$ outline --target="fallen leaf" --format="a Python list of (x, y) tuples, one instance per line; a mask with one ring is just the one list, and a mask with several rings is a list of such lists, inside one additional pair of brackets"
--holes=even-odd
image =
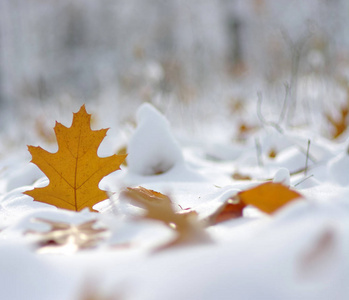
[(54, 133), (51, 131), (47, 130), (47, 128), (45, 125), (42, 117), (38, 117), (40, 118), (37, 118), (35, 124), (35, 128), (39, 136), (46, 142), (50, 144), (54, 143), (56, 139), (55, 138)]
[(303, 197), (299, 193), (280, 183), (271, 182), (267, 182), (247, 190), (238, 193), (237, 197), (246, 205), (252, 205), (264, 212), (270, 214), (274, 212), (286, 204), (298, 198)]
[[(141, 187), (135, 188), (127, 188), (127, 190), (124, 194), (129, 198), (136, 202), (136, 204), (143, 206), (147, 210), (145, 217), (151, 219), (158, 220), (163, 222), (167, 225), (174, 224), (176, 225), (176, 230), (180, 231), (180, 230), (189, 226), (187, 218), (183, 218), (184, 214), (176, 214), (173, 209), (171, 201), (169, 197), (161, 193)], [(173, 227), (173, 225), (170, 226)]]
[(172, 203), (169, 197), (161, 193), (141, 187), (135, 188), (127, 188), (127, 190), (123, 192), (124, 196), (125, 196), (135, 203), (144, 207), (146, 211), (145, 218), (161, 221), (162, 222), (172, 229), (176, 230), (178, 234), (176, 239), (163, 247), (161, 249), (180, 244), (188, 243), (205, 242), (209, 241), (209, 238), (203, 228), (204, 228), (203, 224), (198, 221), (197, 214), (195, 211), (191, 211), (183, 210), (179, 212), (175, 212), (172, 206)]
[(232, 176), (233, 179), (236, 180), (251, 180), (252, 178), (248, 175), (244, 175), (237, 172), (235, 172)]
[(245, 109), (244, 105), (244, 101), (245, 102), (243, 98), (240, 98), (232, 97), (230, 100), (229, 104), (231, 113), (236, 114), (236, 113), (240, 113)]
[(35, 231), (31, 230), (26, 232), (25, 234), (35, 236), (38, 248), (38, 252), (43, 253), (71, 253), (83, 249), (92, 248), (98, 245), (99, 242), (104, 239), (107, 232), (107, 228), (95, 228), (96, 220), (88, 221), (78, 225), (71, 224), (63, 222), (58, 222), (46, 219), (37, 218), (33, 221), (49, 225), (52, 228), (46, 232)]
[(80, 300), (119, 300), (124, 299), (123, 294), (117, 291), (118, 290), (106, 292), (103, 286), (102, 282), (98, 282), (99, 278), (95, 277), (97, 278), (90, 278), (85, 281), (81, 287), (79, 295), (77, 299)]
[(114, 250), (114, 249), (121, 250), (126, 250), (131, 248), (135, 245), (133, 243), (129, 242), (123, 242), (125, 243), (121, 243), (113, 244), (109, 247)]
[(347, 117), (349, 112), (349, 108), (347, 106), (343, 106), (340, 110), (340, 117), (337, 119), (333, 118), (330, 114), (326, 113), (326, 117), (329, 122), (332, 126), (333, 128), (333, 132), (331, 133), (331, 137), (334, 139), (338, 138), (347, 128), (348, 126), (348, 122)]
[(335, 229), (331, 226), (327, 226), (313, 242), (309, 249), (300, 257), (299, 264), (299, 270), (300, 274), (303, 278), (307, 278), (319, 276), (323, 275), (323, 276), (327, 277), (330, 272), (334, 268), (338, 254), (337, 252), (338, 248), (338, 243)]
[(277, 153), (275, 149), (273, 148), (271, 148), (268, 154), (268, 157), (272, 159), (274, 159), (277, 155)]
[(249, 125), (246, 123), (242, 122), (238, 127), (237, 137), (239, 140), (243, 140), (247, 138), (247, 136), (257, 129), (257, 127), (255, 126)]
[(53, 205), (65, 209), (79, 211), (87, 207), (91, 210), (94, 205), (99, 202), (108, 198), (107, 193), (98, 188), (99, 181), (104, 177), (110, 173), (120, 169), (120, 165), (126, 157), (126, 155), (114, 155), (102, 158), (97, 155), (97, 151), (100, 144), (104, 138), (108, 129), (95, 130), (91, 130), (90, 125), (91, 115), (87, 113), (84, 104), (77, 113), (74, 113), (72, 127), (68, 128), (57, 122), (54, 128), (58, 145), (58, 151), (55, 153), (48, 152), (40, 147), (28, 146), (28, 149), (32, 156), (32, 162), (38, 166), (46, 175), (50, 181), (48, 186), (27, 191), (24, 193), (34, 198), (37, 201)]
[(239, 218), (243, 216), (243, 210), (246, 206), (246, 204), (241, 201), (240, 201), (238, 197), (233, 197), (224, 202), (216, 211), (207, 218), (209, 227), (211, 225), (215, 225), (219, 223), (227, 221), (227, 220)]

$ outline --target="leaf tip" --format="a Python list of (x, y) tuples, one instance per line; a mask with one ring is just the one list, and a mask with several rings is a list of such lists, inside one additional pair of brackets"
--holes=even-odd
[(39, 146), (27, 145), (27, 149), (32, 156), (33, 156), (33, 151), (35, 151), (35, 149), (43, 149)]
[(33, 198), (34, 199), (33, 195), (32, 197), (32, 192), (33, 192), (35, 188), (27, 190), (21, 193), (24, 194)]
[(86, 107), (84, 103), (80, 108), (78, 112), (75, 114), (87, 114), (85, 115), (91, 116), (91, 114), (87, 113)]

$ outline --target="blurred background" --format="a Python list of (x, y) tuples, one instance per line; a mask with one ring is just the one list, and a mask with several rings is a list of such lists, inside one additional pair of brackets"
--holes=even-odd
[(316, 101), (331, 101), (329, 94), (343, 98), (348, 86), (349, 70), (349, 1), (345, 0), (194, 0), (59, 0), (0, 0), (0, 123), (2, 140), (9, 146), (17, 141), (32, 142), (32, 135), (48, 140), (45, 130), (54, 126), (54, 120), (71, 122), (71, 112), (76, 112), (81, 104), (86, 103), (88, 111), (96, 113), (96, 120), (106, 127), (113, 127), (131, 121), (139, 104), (145, 101), (152, 102), (180, 127), (190, 130), (200, 127), (203, 120), (227, 118), (245, 102), (255, 106), (257, 101), (256, 93), (261, 90), (265, 99), (280, 106), (285, 96), (285, 85), (289, 87), (288, 94), (295, 101), (301, 97)]

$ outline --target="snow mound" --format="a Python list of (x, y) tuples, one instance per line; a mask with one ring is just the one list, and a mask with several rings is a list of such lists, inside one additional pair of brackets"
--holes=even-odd
[(150, 103), (146, 103), (141, 105), (137, 112), (137, 128), (130, 140), (128, 144), (128, 155), (127, 160), (129, 172), (138, 175), (148, 176), (165, 173), (176, 166), (184, 163), (183, 155), (179, 145), (172, 134), (168, 120), (155, 108)]
[(349, 154), (346, 152), (338, 155), (331, 159), (328, 164), (330, 178), (336, 183), (339, 185), (343, 186), (347, 186), (349, 183), (349, 178), (347, 174), (349, 166)]
[(286, 168), (280, 168), (276, 173), (274, 177), (273, 182), (279, 183), (283, 183), (284, 185), (289, 186), (290, 184), (290, 173), (288, 169)]

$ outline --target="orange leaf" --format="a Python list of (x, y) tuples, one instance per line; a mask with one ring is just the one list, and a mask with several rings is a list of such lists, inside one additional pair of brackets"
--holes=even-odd
[(213, 214), (209, 216), (208, 223), (210, 225), (214, 225), (228, 220), (233, 219), (239, 218), (243, 216), (243, 210), (246, 206), (246, 204), (241, 201), (236, 197), (232, 198), (231, 198), (224, 202), (224, 204), (219, 207)]
[(270, 214), (274, 212), (289, 202), (301, 197), (303, 197), (299, 193), (280, 183), (268, 182), (238, 193), (238, 196), (241, 201), (247, 205), (252, 205), (264, 212)]
[(74, 112), (72, 126), (68, 128), (57, 122), (54, 128), (58, 145), (58, 151), (55, 153), (48, 152), (40, 147), (28, 146), (28, 149), (32, 156), (32, 162), (38, 166), (46, 175), (50, 181), (49, 185), (42, 188), (37, 188), (24, 192), (28, 195), (34, 198), (34, 200), (70, 210), (79, 211), (86, 207), (92, 210), (93, 205), (108, 198), (106, 192), (99, 189), (98, 185), (101, 179), (110, 173), (120, 169), (120, 165), (126, 157), (126, 155), (114, 155), (102, 158), (97, 155), (97, 151), (100, 144), (104, 138), (108, 129), (95, 130), (91, 130), (90, 125), (91, 115), (87, 113), (84, 104), (76, 114)]

